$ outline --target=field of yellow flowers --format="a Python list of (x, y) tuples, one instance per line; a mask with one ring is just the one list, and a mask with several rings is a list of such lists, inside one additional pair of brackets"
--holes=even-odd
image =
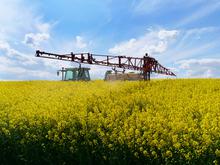
[(155, 80), (148, 82), (141, 81), (133, 82), (106, 82), (102, 81), (80, 82), (63, 82), (37, 81), (15, 82), (0, 82), (0, 163), (3, 164), (218, 164), (220, 156), (220, 80), (216, 79), (182, 79), (178, 80)]

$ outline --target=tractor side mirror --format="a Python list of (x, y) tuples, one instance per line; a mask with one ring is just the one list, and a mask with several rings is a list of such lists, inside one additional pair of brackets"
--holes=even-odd
[(59, 73), (61, 72), (57, 71), (57, 76), (59, 76)]

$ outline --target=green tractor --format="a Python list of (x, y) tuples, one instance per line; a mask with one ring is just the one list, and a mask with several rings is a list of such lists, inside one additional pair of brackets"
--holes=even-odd
[(61, 71), (62, 76), (62, 80), (65, 81), (90, 81), (90, 76), (89, 72), (90, 68), (78, 67), (80, 68), (62, 68), (62, 69), (57, 71), (57, 72), (58, 77)]

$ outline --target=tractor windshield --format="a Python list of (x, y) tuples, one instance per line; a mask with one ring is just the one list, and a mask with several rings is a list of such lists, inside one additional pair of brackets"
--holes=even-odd
[(77, 76), (75, 76), (79, 74), (77, 72), (79, 71), (73, 70), (67, 70), (65, 76), (65, 80), (77, 80)]

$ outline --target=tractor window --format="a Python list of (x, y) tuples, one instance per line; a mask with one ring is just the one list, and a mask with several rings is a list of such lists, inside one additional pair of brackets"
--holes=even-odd
[(85, 71), (85, 75), (86, 79), (89, 79), (89, 72), (87, 71)]
[(67, 70), (65, 76), (65, 80), (73, 80), (73, 72), (71, 70)]

